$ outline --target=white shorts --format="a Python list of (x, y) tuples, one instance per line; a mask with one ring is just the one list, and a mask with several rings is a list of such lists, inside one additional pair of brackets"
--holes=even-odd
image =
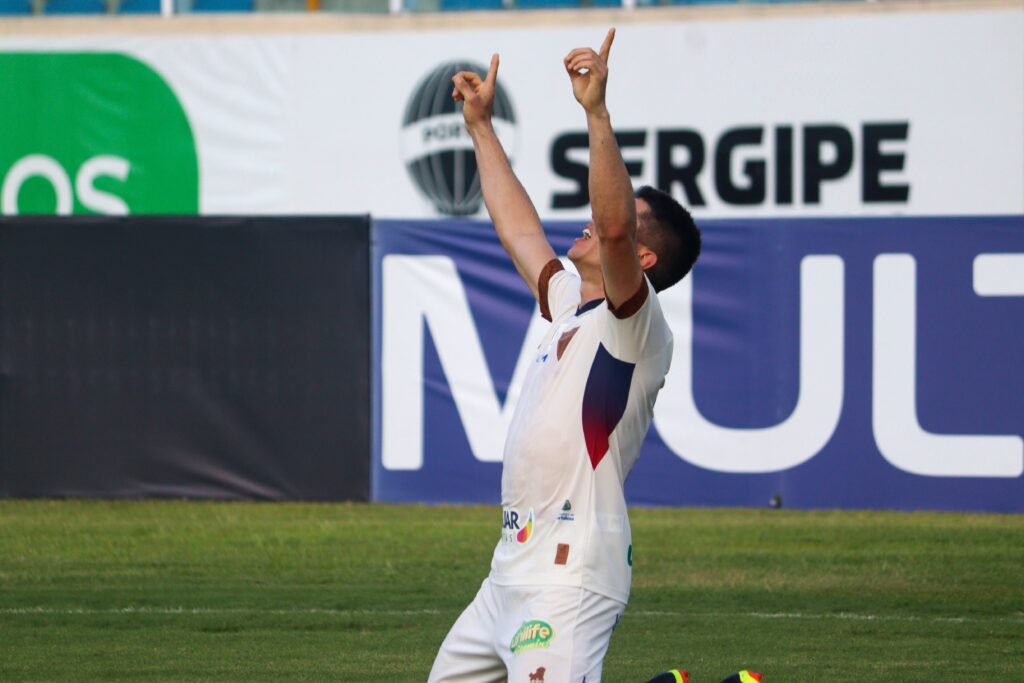
[(454, 624), (441, 646), (428, 679), (430, 683), (483, 683), (509, 681), (513, 683), (596, 683), (600, 681), (603, 661), (612, 633), (625, 607), (622, 602), (579, 588), (560, 586), (499, 586), (486, 579), (474, 599)]

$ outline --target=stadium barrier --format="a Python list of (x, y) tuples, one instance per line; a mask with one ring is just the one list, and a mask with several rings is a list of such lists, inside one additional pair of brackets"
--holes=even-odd
[[(0, 496), (168, 497), (463, 502), (497, 502), (503, 441), (521, 380), (544, 325), (488, 224), (478, 221), (378, 221), (373, 225), (372, 290), (368, 219), (32, 218), (0, 220)], [(962, 218), (899, 218), (703, 221), (705, 252), (694, 275), (660, 297), (677, 339), (673, 367), (656, 407), (652, 430), (626, 488), (632, 504), (944, 509), (1022, 512), (1023, 450), (1019, 387), (1024, 380), (1024, 351), (1013, 341), (1024, 336), (1024, 237), (1019, 216)], [(557, 249), (565, 250), (580, 224), (549, 223)]]
[[(0, 214), (344, 215), (359, 211), (385, 218), (377, 237), (397, 247), (373, 263), (392, 263), (411, 294), (396, 299), (409, 329), (410, 358), (423, 358), (425, 414), (409, 410), (420, 386), (406, 376), (403, 398), (409, 422), (359, 417), (352, 426), (378, 430), (374, 500), (493, 500), (497, 497), (495, 447), (511, 404), (508, 399), (531, 306), (479, 223), (453, 220), (484, 216), (471, 145), (449, 96), (452, 69), (484, 69), (491, 53), (501, 52), (499, 130), (519, 177), (562, 243), (588, 218), (585, 122), (568, 89), (560, 60), (570, 46), (596, 44), (610, 25), (618, 26), (609, 99), (628, 171), (636, 184), (659, 186), (690, 206), (709, 236), (709, 254), (690, 284), (669, 293), (677, 335), (695, 350), (674, 365), (691, 377), (669, 378), (646, 453), (627, 487), (633, 502), (865, 507), (1017, 509), (1023, 480), (1018, 473), (1021, 357), (1011, 340), (1020, 337), (1019, 236), (1024, 230), (1024, 0), (945, 0), (933, 2), (784, 4), (514, 12), (403, 13), (398, 15), (274, 14), (0, 19)], [(102, 495), (104, 483), (30, 450), (12, 490), (8, 459), (0, 462), (5, 495), (34, 495), (47, 472), (57, 472), (50, 495)], [(8, 410), (23, 387), (8, 360), (32, 361), (36, 341), (11, 347), (6, 341), (0, 401), (0, 458), (22, 454), (7, 447), (33, 435), (29, 413)], [(202, 489), (149, 485), (132, 489), (137, 495), (291, 496), (270, 471), (257, 488), (218, 480)], [(455, 351), (477, 401), (463, 415), (465, 388), (437, 359)], [(347, 497), (330, 468), (319, 471), (315, 497)], [(467, 304), (427, 297), (422, 274), (451, 292), (469, 291)], [(457, 343), (435, 338), (437, 316), (469, 335)], [(488, 261), (451, 253), (454, 236), (480, 246)], [(211, 452), (227, 468), (219, 443), (204, 441), (193, 452)], [(379, 446), (401, 428), (406, 450)], [(34, 376), (57, 379), (60, 365), (41, 365)], [(47, 430), (46, 410), (37, 405), (34, 429)], [(31, 282), (41, 295), (50, 285), (17, 268)], [(87, 454), (115, 451), (84, 439)], [(70, 434), (90, 434), (77, 417)], [(94, 426), (120, 427), (109, 414)], [(388, 78), (366, 78), (366, 64)], [(707, 307), (722, 296), (732, 309)], [(56, 450), (72, 453), (73, 437)]]
[(369, 488), (369, 218), (11, 217), (0, 219), (0, 496), (163, 497), (292, 500), (368, 500)]

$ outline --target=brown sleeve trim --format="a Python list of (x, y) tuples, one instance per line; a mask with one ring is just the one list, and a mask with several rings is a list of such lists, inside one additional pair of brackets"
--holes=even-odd
[(550, 279), (558, 272), (564, 270), (562, 263), (556, 258), (549, 261), (544, 267), (539, 275), (538, 284), (538, 301), (542, 317), (550, 322), (552, 321), (552, 316), (548, 300), (548, 287)]
[(643, 278), (640, 287), (634, 295), (617, 307), (613, 306), (608, 298), (606, 292), (606, 299), (609, 309), (614, 316), (619, 319), (626, 319), (637, 313), (646, 301), (648, 297), (649, 287), (646, 278)]

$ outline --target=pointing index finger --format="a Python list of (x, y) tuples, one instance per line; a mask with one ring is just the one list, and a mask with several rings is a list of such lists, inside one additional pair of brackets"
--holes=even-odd
[(488, 73), (485, 81), (490, 85), (494, 85), (496, 78), (500, 60), (499, 56), (496, 52), (492, 57)]
[(612, 43), (615, 35), (616, 30), (613, 26), (609, 30), (599, 51), (600, 56), (605, 63), (607, 63), (611, 48)]

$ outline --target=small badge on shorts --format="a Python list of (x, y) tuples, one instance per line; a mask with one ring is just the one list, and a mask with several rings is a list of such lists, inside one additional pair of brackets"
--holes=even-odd
[(546, 670), (545, 667), (538, 667), (536, 671), (529, 674), (529, 683), (545, 683), (544, 679)]
[(570, 547), (568, 544), (563, 544), (559, 543), (557, 547), (554, 563), (557, 565), (566, 565), (568, 559)]
[(547, 622), (539, 620), (530, 620), (524, 622), (514, 635), (509, 646), (512, 654), (516, 655), (523, 651), (542, 648), (548, 648), (554, 636), (554, 629)]

